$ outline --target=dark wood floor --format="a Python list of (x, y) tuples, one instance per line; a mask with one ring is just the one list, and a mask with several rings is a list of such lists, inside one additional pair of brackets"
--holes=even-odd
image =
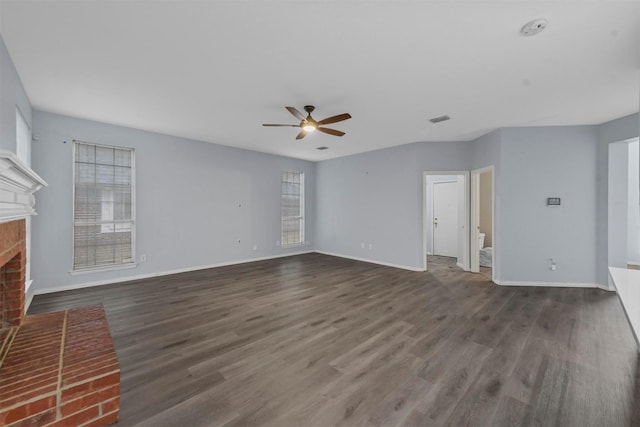
[(638, 352), (616, 295), (599, 290), (499, 287), (480, 274), (465, 273), (446, 264), (430, 266), (430, 272), (417, 273), (316, 254), (291, 257), (35, 297), (30, 314), (97, 303), (104, 303), (122, 370), (121, 426), (331, 426), (338, 425), (397, 426), (639, 426), (640, 386)]

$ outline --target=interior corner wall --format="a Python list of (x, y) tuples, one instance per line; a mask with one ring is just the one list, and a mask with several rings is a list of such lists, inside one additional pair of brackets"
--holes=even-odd
[(319, 162), (317, 166), (317, 250), (323, 252), (351, 258), (367, 260), (414, 270), (423, 270), (423, 258), (424, 202), (423, 171), (469, 170), (468, 142), (429, 143), (416, 143)]
[[(37, 215), (33, 222), (33, 280), (37, 293), (66, 288), (151, 276), (161, 273), (253, 260), (313, 250), (315, 241), (315, 163), (148, 132), (43, 112), (35, 110), (33, 117), (33, 132), (40, 139), (32, 144), (33, 168), (50, 184), (37, 194)], [(74, 139), (103, 144), (134, 148), (136, 155), (136, 255), (146, 254), (147, 261), (134, 268), (71, 275), (72, 261), (72, 148)], [(294, 170), (305, 172), (305, 192), (306, 238), (311, 245), (285, 249), (279, 247), (281, 224), (281, 170)]]

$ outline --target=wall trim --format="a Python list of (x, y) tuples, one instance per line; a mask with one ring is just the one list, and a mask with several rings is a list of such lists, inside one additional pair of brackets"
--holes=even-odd
[(330, 252), (316, 250), (315, 252), (320, 254), (332, 256), (364, 262), (385, 266), (390, 267), (406, 270), (418, 272), (425, 272), (422, 268), (403, 265), (391, 263), (359, 257), (351, 256)]
[(34, 292), (32, 291), (28, 292), (26, 292), (24, 308), (24, 314), (26, 315), (31, 304), (34, 296)]
[(58, 292), (92, 287), (119, 283), (156, 277), (201, 270), (220, 267), (242, 264), (267, 260), (311, 253), (316, 251), (310, 250), (308, 251), (299, 251), (256, 258), (230, 261), (205, 265), (148, 273), (130, 276), (76, 284), (51, 287), (34, 291), (29, 301), (29, 305), (34, 295), (41, 295)]
[(35, 205), (35, 198), (34, 193), (43, 187), (47, 186), (47, 183), (39, 176), (14, 153), (8, 150), (0, 149), (0, 223), (8, 222), (26, 218), (36, 214), (34, 207)]
[(534, 287), (557, 287), (580, 288), (598, 288), (607, 291), (616, 291), (607, 286), (599, 284), (593, 283), (583, 283), (561, 282), (535, 282), (513, 281), (494, 280), (494, 284), (495, 283), (502, 286), (511, 286)]
[(34, 293), (31, 287), (33, 280), (28, 280), (26, 281), (25, 282), (25, 299), (24, 310), (25, 316), (28, 311), (28, 309), (33, 299)]

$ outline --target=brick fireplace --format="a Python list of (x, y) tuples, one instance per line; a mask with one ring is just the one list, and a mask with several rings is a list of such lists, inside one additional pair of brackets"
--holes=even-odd
[(32, 316), (25, 316), (25, 285), (27, 248), (25, 218), (34, 214), (34, 193), (46, 183), (11, 153), (0, 149), (0, 426), (48, 426), (104, 426), (117, 422), (119, 414), (120, 370), (104, 310), (101, 305), (78, 308)]
[(25, 220), (19, 220), (0, 224), (0, 247), (2, 251), (0, 254), (0, 328), (6, 328), (15, 326), (19, 326), (24, 316), (25, 290), (25, 274), (26, 254), (25, 231)]

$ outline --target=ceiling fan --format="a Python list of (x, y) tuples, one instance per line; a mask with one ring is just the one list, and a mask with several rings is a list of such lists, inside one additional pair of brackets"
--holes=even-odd
[(344, 132), (330, 128), (322, 127), (324, 125), (338, 122), (352, 118), (350, 114), (346, 113), (333, 116), (317, 121), (311, 117), (311, 113), (314, 111), (315, 107), (311, 105), (307, 105), (303, 107), (307, 114), (306, 118), (299, 110), (293, 107), (284, 107), (294, 116), (301, 121), (299, 124), (263, 124), (263, 126), (280, 127), (298, 127), (303, 129), (296, 135), (296, 140), (302, 139), (309, 133), (317, 130), (318, 131), (328, 134), (341, 137), (345, 134)]

